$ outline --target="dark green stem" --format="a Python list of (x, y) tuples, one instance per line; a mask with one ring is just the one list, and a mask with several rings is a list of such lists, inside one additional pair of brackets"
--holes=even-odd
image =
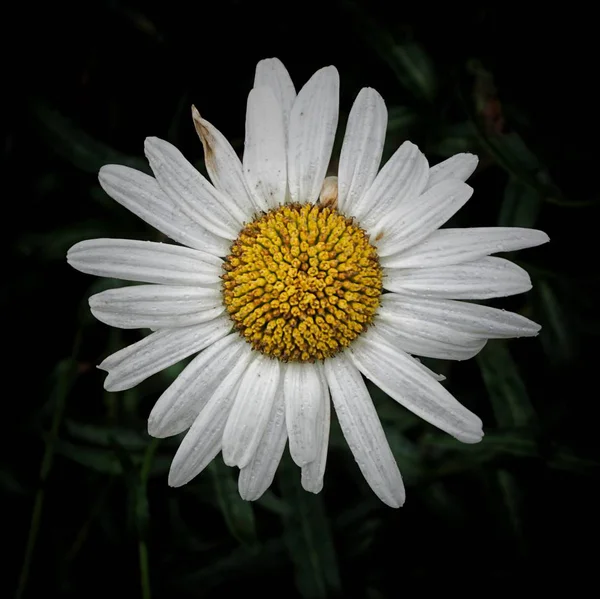
[(58, 373), (55, 404), (50, 431), (46, 439), (45, 449), (41, 464), (39, 478), (39, 484), (34, 503), (23, 562), (15, 595), (15, 599), (21, 599), (25, 591), (29, 577), (32, 560), (39, 531), (45, 495), (45, 487), (53, 462), (55, 448), (66, 405), (66, 401), (70, 388), (77, 373), (77, 364), (76, 359), (81, 341), (81, 335), (79, 331), (75, 337), (71, 358)]
[[(151, 599), (151, 592), (149, 566), (148, 551), (146, 539), (146, 522), (140, 522), (138, 527), (139, 533), (138, 549), (139, 553), (140, 581), (142, 599)], [(140, 473), (140, 493), (146, 494), (147, 481), (149, 476), (153, 458), (159, 443), (159, 439), (152, 439), (146, 450)]]

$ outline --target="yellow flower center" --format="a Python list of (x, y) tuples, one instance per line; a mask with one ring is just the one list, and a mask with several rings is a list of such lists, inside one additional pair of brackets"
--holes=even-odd
[(256, 350), (284, 361), (314, 361), (330, 357), (349, 345), (372, 321), (378, 306), (382, 288), (382, 274), (375, 248), (370, 244), (367, 234), (351, 220), (339, 214), (334, 208), (309, 204), (289, 204), (273, 210), (251, 222), (241, 231), (224, 263), (223, 288), (224, 301), (229, 314), (239, 332)]

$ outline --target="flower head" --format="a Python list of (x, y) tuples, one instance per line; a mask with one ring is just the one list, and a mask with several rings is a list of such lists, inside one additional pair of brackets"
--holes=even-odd
[(203, 145), (210, 184), (173, 145), (156, 138), (146, 139), (146, 153), (155, 177), (118, 165), (103, 166), (98, 179), (109, 195), (180, 245), (116, 239), (97, 239), (78, 243), (69, 250), (68, 262), (82, 272), (145, 283), (106, 291), (90, 297), (91, 312), (101, 321), (120, 328), (151, 328), (152, 334), (106, 358), (99, 367), (109, 372), (104, 387), (110, 391), (129, 389), (159, 371), (190, 356), (196, 355), (159, 399), (150, 414), (148, 431), (157, 438), (187, 432), (172, 462), (168, 483), (179, 487), (197, 476), (220, 451), (227, 465), (240, 467), (239, 490), (243, 499), (258, 499), (271, 483), (287, 442), (293, 460), (301, 467), (302, 487), (317, 494), (322, 488), (328, 445), (331, 402), (354, 457), (367, 482), (382, 501), (395, 508), (403, 504), (405, 495), (402, 479), (362, 375), (414, 413), (465, 443), (476, 443), (483, 437), (481, 420), (459, 403), (439, 382), (440, 378), (411, 355), (464, 361), (478, 353), (489, 339), (537, 335), (540, 326), (520, 315), (465, 301), (512, 295), (532, 288), (525, 270), (492, 254), (535, 246), (549, 240), (542, 231), (514, 228), (439, 229), (470, 197), (473, 190), (465, 182), (478, 165), (476, 156), (461, 153), (433, 167), (415, 145), (406, 141), (380, 170), (387, 120), (385, 102), (375, 90), (366, 87), (357, 95), (348, 120), (336, 177), (326, 177), (338, 121), (338, 73), (334, 67), (321, 68), (298, 93), (279, 59), (260, 61), (247, 105), (245, 146), (242, 162), (224, 136), (193, 108), (193, 121)]

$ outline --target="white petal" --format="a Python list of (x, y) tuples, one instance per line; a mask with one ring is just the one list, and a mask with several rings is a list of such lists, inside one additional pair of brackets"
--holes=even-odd
[(254, 202), (247, 188), (242, 168), (242, 164), (235, 151), (223, 134), (201, 116), (193, 105), (192, 112), (194, 125), (203, 145), (205, 163), (207, 171), (215, 188), (233, 200), (243, 214), (245, 221), (250, 221), (259, 208)]
[(150, 328), (157, 329), (195, 325), (212, 320), (225, 310), (220, 289), (213, 288), (155, 285), (140, 285), (114, 289), (110, 289), (94, 295), (88, 298), (92, 314), (99, 320), (109, 325), (125, 329), (140, 328)]
[(339, 76), (336, 68), (331, 66), (318, 70), (300, 91), (293, 105), (290, 120), (288, 148), (288, 179), (291, 201), (303, 203), (308, 202), (314, 203), (318, 198), (327, 170), (333, 146), (338, 119), (339, 101)]
[(237, 372), (240, 378), (249, 363), (252, 353), (251, 346), (236, 333), (232, 333), (209, 346), (192, 360), (158, 400), (151, 412), (148, 423), (148, 431), (151, 436), (162, 438), (171, 436), (187, 430), (229, 372)]
[(177, 314), (170, 313), (166, 314), (146, 313), (147, 304), (138, 311), (135, 305), (123, 312), (120, 307), (113, 305), (108, 309), (91, 309), (91, 313), (100, 321), (110, 326), (123, 329), (149, 328), (154, 331), (162, 329), (185, 327), (207, 322), (216, 318), (225, 311), (225, 307), (220, 304), (200, 311), (196, 308), (193, 312)]
[(160, 186), (173, 202), (177, 202), (189, 216), (216, 235), (232, 240), (236, 238), (245, 219), (245, 215), (231, 198), (215, 189), (194, 167), (175, 146), (163, 140), (153, 137), (148, 137), (145, 143), (145, 153), (156, 178)]
[(290, 442), (290, 453), (295, 463), (301, 467), (317, 458), (317, 419), (320, 409), (325, 397), (325, 391), (317, 365), (306, 363), (289, 363), (284, 366), (284, 390), (286, 421), (287, 429)]
[(99, 174), (99, 182), (108, 195), (146, 222), (178, 243), (219, 256), (227, 255), (230, 243), (226, 240), (213, 234), (189, 217), (187, 213), (183, 211), (179, 203), (173, 201), (160, 187), (157, 181), (152, 177), (129, 167), (118, 165), (106, 165), (101, 168)]
[(244, 174), (250, 191), (256, 204), (264, 211), (277, 207), (285, 201), (287, 171), (286, 164), (284, 123), (281, 106), (269, 87), (257, 87), (250, 91), (247, 103), (245, 141), (243, 161)]
[(449, 266), (426, 268), (398, 269), (384, 269), (384, 287), (392, 291), (419, 295), (423, 297), (462, 299), (483, 299), (507, 296), (525, 292), (532, 288), (530, 277), (524, 269), (505, 259), (493, 257), (485, 257), (475, 261)]
[(429, 178), (425, 189), (429, 189), (445, 179), (457, 179), (465, 182), (472, 174), (475, 170), (478, 164), (478, 156), (468, 153), (461, 153), (455, 155), (440, 163), (430, 168), (429, 173)]
[(201, 472), (217, 455), (221, 449), (224, 428), (240, 385), (240, 369), (235, 369), (226, 375), (194, 422), (181, 444), (174, 458), (170, 469), (168, 482), (170, 486), (178, 487), (187, 483)]
[(223, 459), (227, 465), (243, 468), (248, 465), (256, 451), (266, 427), (274, 400), (278, 389), (281, 369), (279, 360), (269, 358), (260, 353), (248, 367), (240, 386), (236, 400), (226, 425), (223, 438)]
[(460, 331), (439, 322), (431, 322), (421, 317), (416, 316), (409, 311), (394, 307), (388, 307), (384, 305), (379, 308), (376, 323), (376, 329), (398, 348), (409, 353), (426, 357), (450, 360), (467, 360), (478, 354), (485, 345), (487, 340), (480, 336)]
[(219, 283), (222, 272), (222, 260), (213, 255), (193, 249), (167, 244), (145, 241), (117, 239), (93, 239), (80, 242), (71, 247), (67, 255), (68, 263), (79, 271), (89, 274), (133, 281), (171, 285), (189, 285), (209, 286)]
[(270, 88), (277, 99), (282, 109), (284, 122), (284, 129), (287, 134), (289, 119), (291, 111), (296, 95), (295, 87), (288, 72), (282, 62), (278, 58), (263, 59), (258, 63), (255, 72), (254, 87), (261, 87), (265, 86)]
[(98, 367), (109, 373), (105, 381), (104, 386), (107, 391), (120, 391), (131, 388), (153, 375), (212, 344), (230, 332), (232, 323), (228, 316), (224, 315), (206, 323), (190, 327), (162, 330), (153, 333), (141, 340), (107, 357)]
[(507, 338), (537, 335), (541, 327), (536, 323), (518, 314), (486, 306), (453, 300), (417, 298), (409, 296), (392, 293), (382, 295), (382, 306), (389, 307), (391, 311), (403, 311), (415, 318), (434, 323), (440, 323), (457, 330), (487, 338)]
[(422, 242), (398, 254), (384, 258), (380, 261), (384, 267), (392, 268), (429, 267), (436, 267), (468, 262), (490, 254), (519, 250), (540, 245), (549, 241), (549, 237), (542, 231), (531, 229), (512, 227), (487, 227), (483, 228), (449, 228), (435, 231)]
[(330, 426), (330, 401), (329, 390), (321, 364), (314, 364), (318, 369), (324, 389), (325, 390), (323, 400), (320, 404), (317, 420), (316, 438), (317, 454), (315, 460), (302, 467), (301, 474), (301, 482), (302, 486), (305, 490), (316, 494), (322, 490), (328, 450)]
[(374, 181), (378, 171), (381, 160), (387, 127), (387, 111), (384, 101), (378, 92), (371, 88), (363, 88), (359, 93), (350, 112), (341, 151), (338, 172), (338, 210), (348, 216), (355, 215), (354, 208)]
[(443, 381), (446, 377), (435, 372), (427, 367), (417, 358), (412, 356), (405, 350), (402, 336), (397, 333), (394, 326), (389, 324), (379, 317), (374, 327), (370, 327), (362, 334), (375, 342), (382, 341), (395, 348), (401, 353), (406, 354), (416, 367), (421, 369), (423, 373), (437, 381)]
[(382, 227), (386, 228), (392, 219), (398, 218), (396, 212), (405, 201), (408, 207), (401, 214), (408, 214), (421, 201), (420, 196), (427, 181), (429, 168), (427, 160), (418, 147), (406, 140), (388, 161), (379, 173), (371, 186), (355, 206), (352, 215), (356, 217), (365, 230), (378, 232)]
[(463, 182), (456, 180), (445, 180), (418, 197), (408, 198), (382, 223), (375, 238), (379, 256), (387, 256), (398, 253), (416, 244), (424, 239), (443, 224), (461, 208), (472, 195), (473, 189)]
[(240, 471), (238, 482), (238, 487), (240, 495), (244, 500), (253, 501), (261, 497), (271, 484), (284, 451), (287, 438), (284, 400), (283, 395), (283, 386), (280, 381), (278, 392), (273, 403), (265, 431), (253, 456), (247, 466), (243, 467)]
[[(421, 362), (419, 358), (412, 356), (408, 356), (413, 359), (414, 363), (435, 380), (439, 382), (446, 380), (446, 378), (444, 375), (437, 373), (433, 371), (427, 367)], [(395, 343), (393, 339), (391, 340), (386, 337), (386, 339), (392, 346), (397, 347), (402, 351), (405, 351)]]
[(373, 335), (369, 338), (362, 336), (355, 341), (349, 349), (353, 362), (362, 373), (391, 397), (420, 417), (466, 443), (477, 443), (483, 436), (481, 420), (463, 406), (443, 387), (424, 371), (416, 366), (409, 356), (388, 344), (382, 337)]
[(324, 368), (332, 399), (343, 434), (364, 477), (374, 492), (383, 502), (391, 507), (400, 507), (405, 501), (405, 490), (399, 470), (386, 438), (378, 416), (365, 384), (359, 372), (345, 352), (325, 361)]

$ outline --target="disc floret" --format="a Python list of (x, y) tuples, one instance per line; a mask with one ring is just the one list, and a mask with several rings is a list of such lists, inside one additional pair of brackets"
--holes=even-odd
[(368, 235), (351, 219), (344, 217), (333, 208), (310, 204), (288, 204), (264, 214), (245, 226), (233, 244), (230, 255), (224, 261), (223, 291), (226, 308), (236, 327), (244, 338), (262, 353), (287, 361), (313, 362), (332, 356), (347, 346), (367, 328), (375, 316), (382, 289), (382, 273), (376, 250), (370, 243)]

